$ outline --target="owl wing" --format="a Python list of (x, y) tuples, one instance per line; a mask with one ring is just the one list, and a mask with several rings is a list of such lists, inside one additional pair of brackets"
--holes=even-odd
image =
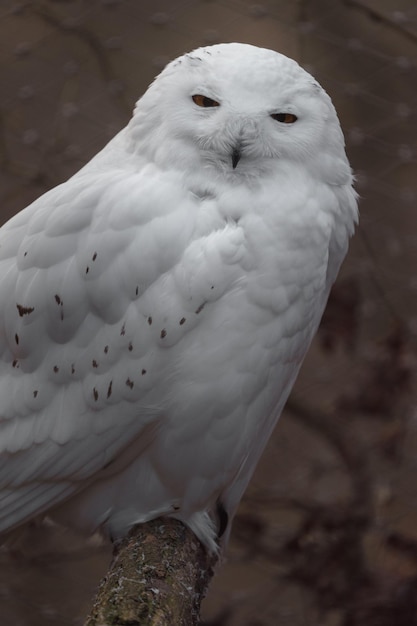
[[(179, 282), (187, 290), (192, 279), (179, 270), (176, 277), (172, 272), (190, 245), (193, 231), (193, 199), (187, 199), (180, 185), (159, 181), (158, 172), (137, 173), (114, 170), (110, 173), (83, 172), (43, 196), (7, 223), (0, 231), (0, 532), (17, 525), (77, 492), (111, 468), (115, 458), (119, 469), (123, 451), (129, 447), (137, 456), (153, 440), (164, 419), (165, 408), (158, 394), (158, 382), (169, 375), (169, 350), (187, 330), (181, 323), (187, 295), (179, 302)], [(167, 312), (178, 311), (175, 329), (170, 329)]]

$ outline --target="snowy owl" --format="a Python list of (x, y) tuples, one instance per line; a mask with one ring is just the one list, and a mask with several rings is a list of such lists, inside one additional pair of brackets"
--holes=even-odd
[(233, 515), (283, 407), (321, 317), (357, 219), (357, 204), (340, 124), (328, 94), (296, 62), (276, 52), (234, 42), (200, 48), (169, 63), (138, 102), (130, 123), (94, 158), (72, 178), (44, 195), (4, 225), (0, 231), (0, 533), (5, 534), (34, 518), (45, 516), (89, 533), (100, 529), (114, 538), (122, 537), (132, 525), (161, 516), (175, 517), (190, 527), (210, 551), (226, 542)]

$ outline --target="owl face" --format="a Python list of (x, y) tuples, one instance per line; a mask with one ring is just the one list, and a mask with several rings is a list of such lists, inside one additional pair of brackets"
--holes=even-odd
[(187, 159), (190, 166), (209, 166), (227, 175), (237, 177), (251, 173), (255, 174), (293, 163), (301, 164), (316, 160), (321, 154), (344, 158), (344, 142), (335, 110), (329, 97), (316, 81), (294, 61), (276, 52), (243, 44), (222, 44), (199, 49), (172, 62), (159, 76), (138, 104), (135, 117), (136, 122), (142, 120), (142, 130), (146, 130), (146, 122), (152, 121), (152, 128), (171, 138), (172, 151), (169, 155), (160, 153), (157, 146), (158, 138), (149, 138), (155, 141), (155, 154), (166, 161), (180, 162), (183, 168)]

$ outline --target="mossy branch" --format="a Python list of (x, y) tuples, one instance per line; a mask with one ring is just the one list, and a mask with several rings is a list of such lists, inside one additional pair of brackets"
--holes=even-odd
[(90, 614), (83, 626), (186, 626), (194, 626), (199, 623), (200, 605), (212, 576), (217, 557), (209, 554), (192, 532), (177, 520), (165, 518), (155, 520), (134, 527), (126, 538), (115, 547), (113, 559), (109, 571), (101, 583)]

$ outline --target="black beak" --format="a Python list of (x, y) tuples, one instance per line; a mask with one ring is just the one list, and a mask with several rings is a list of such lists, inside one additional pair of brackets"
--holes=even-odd
[(237, 148), (235, 148), (232, 153), (232, 165), (234, 170), (236, 168), (241, 157), (241, 154), (239, 149)]

